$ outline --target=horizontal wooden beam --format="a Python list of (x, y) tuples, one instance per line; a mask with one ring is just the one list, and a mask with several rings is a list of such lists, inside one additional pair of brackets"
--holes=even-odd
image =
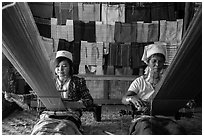
[[(101, 105), (108, 105), (112, 104), (111, 105), (117, 104), (119, 104), (117, 105), (122, 104), (121, 99), (94, 99), (94, 104), (96, 104), (100, 106)], [(76, 102), (65, 100), (63, 100), (65, 107), (74, 108), (83, 108), (85, 107), (78, 102)], [(43, 104), (40, 106), (37, 105), (37, 100), (32, 100), (30, 105), (32, 106), (30, 107), (45, 107)]]
[[(105, 81), (114, 81), (118, 80), (123, 81), (132, 81), (138, 77), (140, 76), (136, 75), (134, 76), (130, 76), (122, 75), (124, 76), (109, 75), (77, 75), (77, 76), (85, 78), (85, 80), (90, 80)], [(17, 79), (23, 79), (23, 77), (19, 76), (18, 75)]]

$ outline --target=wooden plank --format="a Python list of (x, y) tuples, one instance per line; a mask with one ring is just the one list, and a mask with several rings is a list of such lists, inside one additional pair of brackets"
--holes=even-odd
[(50, 69), (48, 61), (48, 56), (46, 56), (46, 51), (41, 40), (41, 37), (36, 26), (31, 12), (27, 4), (28, 3), (18, 2), (15, 5), (2, 10), (2, 50), (5, 55), (22, 76), (31, 87), (37, 94), (47, 109), (54, 110), (65, 110), (65, 106), (64, 106), (59, 93), (57, 92), (51, 70)]
[(155, 114), (161, 114), (166, 115), (176, 113), (180, 108), (184, 107), (187, 102), (188, 101), (194, 98), (200, 92), (202, 92), (202, 36), (202, 9), (200, 8), (197, 13), (194, 17), (183, 39), (180, 47), (174, 59), (170, 65), (167, 69), (164, 75), (164, 76), (158, 86), (155, 90), (158, 92), (153, 102), (152, 107), (152, 113)]
[[(79, 102), (66, 100), (67, 99), (63, 99), (63, 102), (66, 107), (66, 108), (70, 108), (79, 109), (85, 108), (85, 106)], [(41, 106), (38, 106), (37, 101), (38, 100), (32, 100), (30, 105), (32, 106), (30, 107), (44, 107), (46, 106), (42, 104)]]
[(121, 80), (128, 81), (132, 81), (138, 77), (139, 76), (128, 76), (130, 75), (126, 76), (122, 76), (110, 75), (77, 75), (80, 77), (84, 77), (86, 81), (87, 80), (119, 80), (123, 81)]
[[(137, 78), (138, 77), (140, 76), (135, 75), (137, 76), (125, 76), (127, 75), (122, 76), (118, 76), (112, 75), (113, 76), (109, 75), (77, 75), (77, 76), (85, 78), (85, 80), (97, 80), (101, 81), (102, 80), (106, 81), (115, 80), (119, 80), (123, 81), (121, 80), (127, 81), (131, 81), (131, 82)], [(18, 79), (23, 79), (23, 78), (19, 76), (19, 77), (16, 78)]]
[[(109, 104), (114, 105), (114, 104), (117, 105), (121, 105), (122, 104), (121, 99), (94, 99), (94, 104), (101, 105), (111, 105)], [(66, 107), (67, 106), (72, 106), (69, 108), (84, 108), (84, 107), (80, 105), (75, 102), (69, 102), (65, 100), (63, 100)], [(37, 107), (37, 101), (36, 100), (32, 100), (31, 103), (31, 107)], [(46, 107), (42, 104), (43, 105), (38, 107)]]

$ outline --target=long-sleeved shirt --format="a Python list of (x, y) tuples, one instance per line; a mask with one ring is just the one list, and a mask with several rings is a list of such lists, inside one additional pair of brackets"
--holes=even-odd
[[(63, 92), (60, 91), (62, 98), (66, 97), (65, 98), (73, 101), (77, 101), (81, 100), (83, 103), (85, 107), (89, 107), (89, 106), (93, 105), (93, 99), (89, 92), (89, 90), (86, 85), (86, 82), (84, 78), (80, 78), (76, 76), (72, 76), (70, 80), (70, 81), (65, 82), (63, 85), (60, 85), (58, 78), (56, 81), (56, 86), (57, 90), (63, 90)], [(38, 97), (37, 96), (35, 93), (30, 93), (32, 94), (27, 94), (23, 95), (23, 101), (26, 102)], [(81, 117), (82, 114), (80, 110), (72, 110), (77, 112), (79, 117)]]

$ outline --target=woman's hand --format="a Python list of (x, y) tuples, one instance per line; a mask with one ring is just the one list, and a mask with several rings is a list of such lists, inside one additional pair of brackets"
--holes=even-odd
[(14, 102), (12, 98), (12, 97), (11, 93), (5, 91), (4, 98), (8, 101), (10, 102)]
[(136, 108), (137, 108), (138, 111), (142, 111), (144, 107), (145, 109), (146, 105), (146, 102), (145, 102), (139, 98), (138, 98), (134, 96), (130, 96), (132, 97), (127, 97), (126, 100), (129, 101), (130, 105), (131, 104)]
[(10, 102), (14, 102), (19, 105), (19, 106), (25, 110), (29, 110), (29, 106), (25, 103), (23, 102), (21, 97), (23, 96), (21, 96), (13, 93), (9, 93), (5, 91), (5, 92), (4, 96), (6, 100)]

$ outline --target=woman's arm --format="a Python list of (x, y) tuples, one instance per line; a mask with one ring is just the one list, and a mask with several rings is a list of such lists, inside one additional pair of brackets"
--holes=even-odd
[(122, 101), (122, 103), (126, 105), (131, 103), (130, 102), (131, 97), (138, 95), (134, 92), (132, 91), (127, 91), (127, 93), (123, 96)]
[(4, 96), (6, 100), (10, 102), (14, 102), (20, 106), (22, 108), (26, 110), (30, 109), (28, 108), (30, 107), (26, 104), (32, 100), (32, 99), (37, 97), (37, 95), (33, 93), (20, 95), (12, 93), (6, 92), (5, 92)]
[(128, 91), (123, 97), (122, 99), (122, 103), (126, 105), (129, 104), (131, 104), (135, 106), (135, 108), (137, 108), (139, 110), (147, 105), (146, 104), (146, 103), (139, 98), (136, 93), (132, 91)]

